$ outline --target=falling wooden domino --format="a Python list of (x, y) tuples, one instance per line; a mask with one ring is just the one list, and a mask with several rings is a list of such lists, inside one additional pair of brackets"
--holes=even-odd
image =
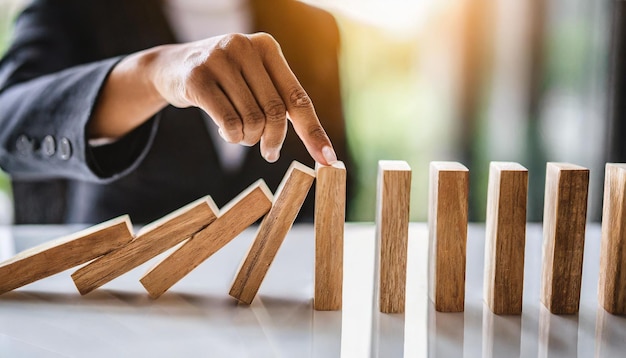
[(337, 162), (330, 166), (316, 165), (315, 216), (315, 255), (314, 310), (340, 310), (342, 305), (343, 256), (346, 192), (346, 172), (345, 165), (341, 162)]
[(428, 217), (429, 235), (429, 291), (436, 310), (442, 312), (460, 312), (464, 311), (465, 291), (466, 249), (468, 216), (469, 172), (465, 165), (455, 162), (431, 162), (430, 167), (429, 196), (429, 213)]
[(605, 178), (602, 227), (599, 285), (599, 302), (607, 312), (621, 315), (626, 314), (626, 164), (606, 163)]
[(405, 303), (406, 270), (407, 258), (408, 232), (411, 178), (411, 169), (405, 161), (378, 161), (378, 173), (376, 215), (376, 236), (378, 277), (379, 299), (379, 310), (384, 313), (404, 313)]
[(48, 242), (25, 251), (11, 259), (0, 264), (0, 294), (4, 293), (85, 263), (97, 258), (128, 243), (133, 239), (132, 226), (129, 217), (125, 215), (61, 238)]
[(579, 308), (583, 258), (589, 176), (589, 170), (580, 166), (566, 163), (547, 163), (543, 228), (543, 260), (541, 294), (541, 302), (554, 314), (575, 314)]
[(151, 297), (158, 298), (176, 283), (203, 262), (210, 257), (269, 211), (272, 204), (272, 196), (271, 192), (263, 180), (259, 180), (241, 193), (221, 210), (217, 219), (205, 228), (192, 236), (189, 240), (147, 272), (140, 280)]
[(218, 212), (217, 207), (209, 195), (185, 206), (154, 222), (145, 226), (138, 234), (136, 239), (126, 245), (111, 252), (90, 263), (72, 274), (72, 278), (80, 293), (84, 295), (144, 263), (180, 243), (205, 227), (214, 221)]
[(241, 302), (249, 305), (256, 295), (265, 276), (278, 250), (291, 227), (309, 191), (315, 176), (315, 171), (297, 162), (293, 162), (289, 168), (277, 190), (272, 208), (261, 224), (254, 240), (233, 281), (229, 294)]
[(490, 165), (486, 225), (484, 296), (489, 308), (496, 314), (521, 314), (522, 308), (524, 261), (528, 175), (527, 169), (517, 163), (503, 162), (492, 162)]

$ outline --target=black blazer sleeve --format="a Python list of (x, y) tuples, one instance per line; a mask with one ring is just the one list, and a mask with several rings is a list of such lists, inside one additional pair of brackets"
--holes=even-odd
[(33, 1), (16, 20), (13, 42), (5, 56), (0, 62), (0, 166), (15, 179), (40, 179), (60, 177), (101, 182), (112, 181), (133, 170), (147, 153), (156, 131), (158, 119), (152, 119), (114, 144), (92, 148), (87, 141), (85, 130), (103, 84), (113, 67), (121, 60), (121, 56), (93, 61), (84, 31), (78, 26), (77, 15), (68, 1)]

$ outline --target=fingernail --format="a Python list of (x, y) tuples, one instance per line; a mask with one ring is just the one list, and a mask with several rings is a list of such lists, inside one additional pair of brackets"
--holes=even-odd
[(266, 151), (264, 155), (265, 160), (271, 163), (272, 163), (276, 162), (279, 159), (280, 155), (280, 150), (278, 149), (270, 149)]
[(327, 162), (330, 166), (331, 165), (336, 162), (337, 162), (337, 157), (333, 149), (329, 146), (325, 146), (324, 148), (323, 146), (322, 153), (324, 158)]

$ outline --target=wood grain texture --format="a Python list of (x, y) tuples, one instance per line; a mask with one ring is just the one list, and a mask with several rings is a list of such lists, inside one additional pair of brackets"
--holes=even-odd
[(438, 312), (464, 312), (465, 294), (466, 250), (467, 240), (469, 179), (469, 170), (463, 165), (456, 162), (431, 162), (430, 166), (429, 197), (429, 213), (428, 217), (429, 235), (429, 294)]
[(408, 245), (408, 232), (411, 180), (411, 167), (404, 161), (379, 161), (378, 166), (376, 217), (377, 273), (378, 279), (379, 311), (385, 313), (403, 313), (405, 308), (407, 251)]
[(343, 260), (344, 233), (346, 200), (346, 171), (345, 166), (341, 161), (329, 166), (316, 165), (315, 216), (314, 220), (315, 234), (315, 269), (314, 292), (314, 310), (340, 310), (342, 306)]
[(586, 220), (589, 174), (589, 170), (580, 166), (566, 163), (547, 163), (543, 228), (543, 258), (541, 292), (541, 300), (548, 310), (555, 314), (575, 314), (579, 308)]
[(256, 295), (268, 270), (293, 223), (309, 191), (315, 176), (314, 170), (294, 161), (289, 168), (277, 190), (271, 210), (261, 223), (255, 238), (233, 281), (229, 294), (242, 303), (250, 304)]
[(88, 262), (130, 242), (133, 238), (132, 225), (128, 216), (124, 215), (78, 232), (49, 242), (24, 251), (11, 259), (0, 264), (0, 294), (4, 293), (44, 278)]
[(84, 295), (144, 263), (178, 244), (204, 228), (215, 220), (219, 210), (209, 195), (185, 206), (154, 222), (145, 226), (133, 241), (101, 257), (78, 270), (72, 274), (72, 278), (80, 293)]
[(485, 300), (491, 310), (496, 314), (521, 314), (522, 308), (526, 222), (526, 214), (528, 190), (528, 170), (518, 163), (502, 162), (491, 162), (490, 167), (488, 189), (486, 224), (484, 292)]
[(606, 163), (605, 176), (601, 245), (598, 298), (600, 305), (610, 314), (626, 315), (626, 184), (626, 164)]
[(139, 280), (152, 298), (158, 298), (176, 283), (255, 222), (270, 210), (272, 203), (272, 194), (263, 180), (258, 180), (229, 203), (221, 210), (217, 219), (205, 228), (195, 234), (186, 242), (171, 254), (158, 263)]

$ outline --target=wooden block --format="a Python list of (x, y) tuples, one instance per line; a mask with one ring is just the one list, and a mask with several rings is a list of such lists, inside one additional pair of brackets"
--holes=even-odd
[(468, 218), (469, 170), (463, 165), (456, 162), (431, 162), (430, 167), (429, 198), (429, 214), (428, 218), (429, 230), (429, 293), (437, 311), (444, 312), (460, 312), (464, 311), (467, 230)]
[(329, 166), (316, 165), (315, 218), (315, 254), (314, 309), (327, 311), (332, 310), (340, 310), (342, 305), (343, 261), (344, 230), (345, 220), (346, 188), (346, 171), (345, 166), (341, 161)]
[(229, 203), (221, 210), (217, 219), (211, 224), (195, 234), (179, 248), (147, 272), (140, 281), (152, 298), (157, 298), (194, 269), (237, 236), (248, 227), (253, 224), (270, 210), (272, 203), (272, 196), (271, 192), (263, 180), (258, 180)]
[(128, 216), (124, 215), (78, 232), (43, 244), (22, 252), (11, 259), (0, 264), (0, 294), (4, 293), (41, 279), (45, 278), (90, 261), (130, 242), (133, 238), (132, 225)]
[(626, 164), (606, 163), (602, 230), (598, 299), (603, 308), (609, 313), (622, 315), (626, 314)]
[(379, 311), (385, 313), (404, 313), (405, 303), (407, 255), (411, 180), (411, 169), (406, 161), (379, 161), (378, 166), (376, 217), (377, 268), (379, 299)]
[(528, 170), (518, 163), (502, 162), (492, 162), (490, 166), (487, 207), (486, 224), (484, 293), (485, 300), (491, 310), (496, 314), (522, 314), (522, 303), (524, 268), (524, 260), (528, 182)]
[(250, 304), (254, 298), (279, 248), (291, 227), (305, 199), (315, 177), (314, 170), (294, 161), (289, 168), (277, 190), (271, 210), (263, 220), (252, 244), (235, 277), (229, 293), (233, 297), (245, 304)]
[(578, 312), (580, 297), (587, 204), (589, 176), (589, 170), (580, 166), (566, 163), (547, 163), (543, 227), (543, 260), (541, 294), (541, 302), (554, 314), (573, 314)]
[(145, 226), (138, 234), (135, 240), (101, 257), (73, 273), (72, 278), (80, 293), (84, 295), (114, 279), (146, 262), (178, 244), (204, 228), (215, 220), (218, 212), (217, 207), (209, 195), (185, 206), (154, 222)]

